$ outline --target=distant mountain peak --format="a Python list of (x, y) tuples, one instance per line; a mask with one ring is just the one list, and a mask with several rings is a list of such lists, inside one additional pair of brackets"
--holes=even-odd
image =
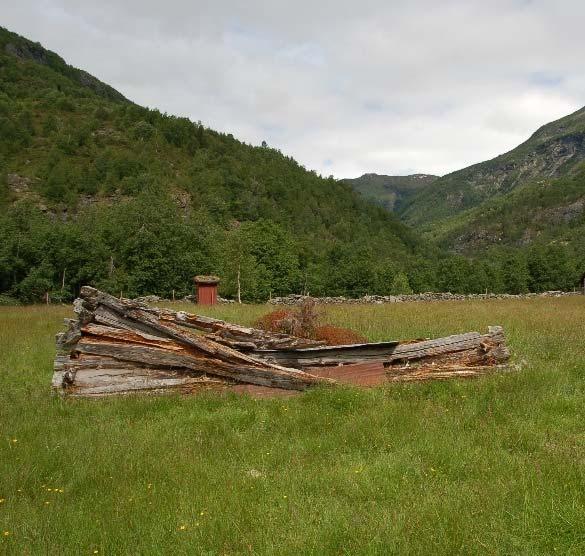
[(115, 101), (129, 102), (120, 92), (87, 72), (69, 65), (57, 54), (43, 47), (40, 43), (31, 41), (0, 26), (0, 49), (6, 53), (24, 61), (30, 61), (48, 67), (75, 82), (91, 90), (100, 96)]
[(394, 176), (372, 173), (367, 173), (358, 178), (342, 180), (350, 185), (364, 197), (382, 206), (388, 210), (394, 212), (399, 212), (404, 204), (417, 192), (431, 185), (439, 177), (429, 174), (420, 173), (404, 176)]

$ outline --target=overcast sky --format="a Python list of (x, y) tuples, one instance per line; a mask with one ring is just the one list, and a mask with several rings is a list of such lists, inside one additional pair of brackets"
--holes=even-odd
[(85, 69), (140, 104), (195, 120), (255, 145), (263, 141), (291, 155), (308, 168), (339, 177), (353, 177), (369, 172), (398, 175), (417, 173), (444, 174), (507, 151), (526, 139), (538, 126), (585, 106), (585, 31), (585, 2), (581, 0), (419, 0), (403, 1), (383, 0), (205, 1), (190, 0), (7, 0), (2, 6), (0, 24), (61, 54), (70, 64)]

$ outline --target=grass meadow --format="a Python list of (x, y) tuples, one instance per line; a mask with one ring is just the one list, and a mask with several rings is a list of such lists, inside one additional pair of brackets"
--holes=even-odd
[[(505, 300), (332, 307), (325, 310), (325, 321), (353, 328), (373, 340), (435, 336), (472, 330), (484, 331), (490, 323), (504, 325), (519, 371), (472, 380), (396, 385), (366, 390), (354, 388), (316, 389), (292, 398), (261, 399), (209, 393), (198, 396), (128, 397), (96, 400), (62, 399), (49, 395), (55, 332), (62, 330), (62, 318), (72, 314), (69, 306), (0, 307), (0, 554), (98, 555), (365, 554), (526, 554), (585, 554), (585, 296), (553, 299)], [(218, 306), (204, 312), (247, 325), (270, 308), (266, 306)]]

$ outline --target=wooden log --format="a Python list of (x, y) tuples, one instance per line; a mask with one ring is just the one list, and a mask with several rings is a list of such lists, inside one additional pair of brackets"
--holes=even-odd
[(67, 319), (65, 322), (68, 328), (66, 332), (61, 332), (56, 335), (56, 346), (58, 354), (66, 354), (74, 352), (74, 347), (81, 337), (81, 326), (79, 320)]
[(286, 389), (301, 390), (317, 384), (330, 384), (332, 381), (316, 377), (301, 371), (290, 369), (282, 370), (273, 366), (257, 366), (253, 364), (225, 361), (220, 359), (194, 355), (187, 350), (181, 352), (149, 346), (120, 343), (98, 342), (93, 341), (88, 337), (81, 340), (76, 347), (79, 353), (102, 356), (154, 366), (197, 371), (212, 375), (224, 377), (241, 382)]
[(509, 357), (501, 327), (490, 327), (488, 334), (482, 335), (476, 331), (436, 339), (402, 343), (398, 341), (313, 348), (290, 350), (255, 350), (252, 354), (268, 361), (299, 369), (313, 367), (366, 363), (373, 361), (383, 361), (385, 365), (401, 364), (407, 361), (430, 360), (444, 356), (451, 358), (454, 363), (458, 360), (476, 364), (481, 364), (490, 361), (495, 364), (505, 362)]
[(482, 337), (477, 331), (463, 334), (455, 335), (446, 337), (407, 344), (399, 344), (389, 358), (389, 362), (400, 361), (405, 361), (438, 356), (443, 354), (460, 352), (471, 349), (480, 348)]
[(176, 371), (165, 369), (137, 367), (130, 368), (88, 369), (77, 371), (76, 375), (75, 384), (67, 393), (79, 396), (90, 396), (107, 395), (140, 391), (158, 392), (162, 389), (167, 390), (191, 391), (212, 388), (216, 389), (229, 385), (223, 380), (214, 379), (202, 374), (192, 376)]
[(155, 336), (137, 329), (133, 330), (129, 329), (122, 329), (96, 324), (87, 324), (81, 329), (85, 336), (90, 337), (100, 338), (139, 345), (148, 345), (156, 347), (161, 347), (171, 350), (183, 351), (182, 347), (172, 340), (161, 336)]
[(192, 334), (169, 320), (159, 319), (160, 313), (157, 309), (145, 308), (143, 304), (125, 300), (121, 301), (113, 296), (84, 287), (81, 293), (90, 289), (92, 303), (98, 308), (104, 306), (114, 312), (122, 315), (123, 321), (129, 329), (132, 323), (136, 323), (141, 330), (151, 332), (155, 335), (161, 335), (175, 340), (180, 343), (197, 349), (210, 356), (247, 365), (257, 365), (269, 368), (275, 368), (275, 364), (269, 364), (260, 359), (249, 356), (229, 347), (199, 335)]
[(299, 348), (323, 345), (322, 341), (307, 339), (280, 333), (271, 333), (258, 329), (242, 326), (205, 316), (191, 314), (184, 312), (172, 312), (163, 310), (161, 318), (170, 318), (177, 324), (193, 328), (210, 333), (207, 337), (221, 343), (233, 346), (237, 345), (251, 349)]
[(498, 371), (506, 371), (511, 369), (506, 365), (490, 365), (458, 366), (454, 365), (445, 367), (434, 367), (429, 365), (412, 368), (393, 368), (391, 372), (387, 370), (386, 375), (387, 380), (391, 382), (408, 382), (432, 380), (442, 380), (456, 378), (473, 378)]
[(114, 311), (103, 305), (99, 305), (95, 310), (93, 314), (94, 316), (93, 321), (100, 324), (111, 327), (126, 330), (141, 331), (151, 335), (163, 338), (165, 336), (149, 327), (143, 326), (142, 324), (131, 320), (124, 317)]
[[(159, 320), (210, 333), (213, 341), (247, 350), (249, 344), (250, 349), (259, 348), (284, 347), (302, 347), (323, 345), (325, 342), (301, 338), (285, 334), (273, 333), (257, 329), (234, 324), (210, 317), (187, 313), (183, 311), (177, 312), (166, 309), (150, 307), (144, 303), (133, 300), (121, 300), (115, 297), (85, 285), (81, 291), (81, 298), (86, 301), (89, 308), (98, 308), (100, 304), (109, 308), (118, 316), (119, 322), (124, 323), (124, 317), (129, 316), (129, 311), (136, 310), (144, 311), (156, 316)], [(117, 326), (112, 319), (110, 322), (100, 321), (106, 324)]]

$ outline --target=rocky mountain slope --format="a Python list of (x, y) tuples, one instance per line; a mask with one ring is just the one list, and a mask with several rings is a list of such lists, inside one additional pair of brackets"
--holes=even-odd
[(437, 176), (425, 174), (416, 174), (408, 176), (391, 176), (368, 173), (358, 178), (342, 180), (364, 197), (375, 202), (391, 212), (400, 212), (403, 206), (417, 193), (425, 189), (437, 180)]
[(477, 253), (493, 246), (510, 246), (521, 250), (535, 244), (551, 244), (570, 245), (575, 252), (585, 253), (585, 179), (585, 164), (580, 163), (565, 176), (555, 179), (541, 179), (520, 185), (510, 192), (484, 202), (476, 208), (470, 209), (453, 217), (435, 222), (431, 233), (442, 245), (451, 250), (462, 253)]
[(483, 207), (488, 210), (491, 202), (504, 198), (515, 190), (533, 184), (553, 184), (555, 179), (574, 175), (578, 172), (581, 162), (585, 160), (585, 107), (574, 113), (542, 127), (533, 134), (528, 140), (511, 151), (488, 161), (480, 163), (444, 176), (433, 183), (433, 187), (423, 189), (412, 197), (405, 203), (402, 213), (404, 220), (410, 224), (424, 228), (434, 228), (438, 222), (455, 217), (472, 209)]

